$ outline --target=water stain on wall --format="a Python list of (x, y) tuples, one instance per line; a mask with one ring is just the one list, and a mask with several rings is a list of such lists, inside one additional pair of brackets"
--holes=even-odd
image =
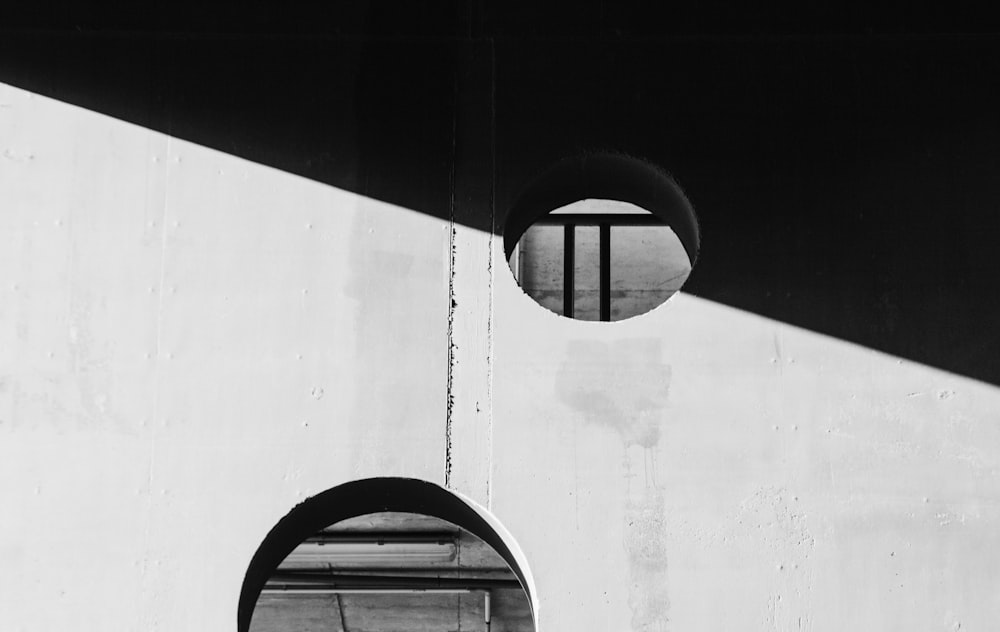
[(622, 442), (624, 478), (624, 548), (629, 566), (629, 606), (632, 612), (631, 627), (635, 631), (653, 632), (667, 629), (670, 604), (667, 579), (668, 560), (665, 498), (658, 484), (655, 463), (655, 450), (661, 439), (671, 378), (671, 367), (662, 361), (662, 342), (657, 339), (632, 339), (610, 342), (583, 340), (570, 342), (556, 378), (557, 397), (587, 423), (605, 427), (616, 432)]
[(570, 341), (556, 378), (557, 397), (581, 416), (587, 422), (612, 428), (619, 433), (625, 446), (638, 445), (651, 449), (659, 442), (664, 410), (666, 406), (671, 377), (671, 367), (662, 362), (662, 345), (659, 339), (632, 339), (609, 343), (589, 340)]
[(633, 630), (650, 632), (664, 630), (669, 620), (667, 615), (670, 605), (667, 581), (668, 564), (666, 538), (667, 534), (664, 507), (664, 498), (661, 490), (652, 488), (644, 497), (636, 500), (630, 499), (626, 502), (625, 513), (626, 526), (624, 547), (628, 556), (630, 579), (628, 604), (632, 612), (631, 626)]

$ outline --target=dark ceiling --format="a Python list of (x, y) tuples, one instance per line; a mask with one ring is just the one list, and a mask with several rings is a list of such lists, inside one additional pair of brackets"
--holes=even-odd
[(300, 3), (86, 2), (29, 2), (0, 10), (0, 80), (331, 185), (486, 230), (501, 231), (506, 211), (524, 188), (560, 158), (595, 151), (619, 151), (648, 160), (671, 171), (694, 203), (702, 226), (702, 254), (685, 290), (705, 298), (975, 378), (1000, 385), (1000, 261), (994, 253), (1000, 229), (1000, 40), (991, 24), (948, 4), (929, 14), (905, 5), (860, 11), (691, 3), (679, 8), (655, 3), (576, 2), (523, 8), (516, 3)]

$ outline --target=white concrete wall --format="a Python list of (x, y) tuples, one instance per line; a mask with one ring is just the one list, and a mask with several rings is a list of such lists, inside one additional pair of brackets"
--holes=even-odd
[(0, 630), (235, 630), (237, 598), (249, 560), (272, 525), (302, 499), (345, 480), (388, 473), (443, 481), (448, 251), (448, 226), (442, 221), (349, 194), (4, 86), (0, 96), (0, 403)]
[(605, 620), (608, 629), (763, 630), (989, 630), (1000, 620), (1000, 398), (998, 389), (680, 294), (646, 316), (611, 324), (573, 322), (539, 310), (510, 282), (497, 286), (494, 490), (494, 508), (518, 537), (535, 573), (544, 629), (583, 629)]
[[(995, 388), (680, 294), (653, 312), (617, 324), (570, 321), (544, 310), (521, 292), (506, 268), (499, 239), (230, 157), (9, 87), (0, 87), (0, 569), (0, 630), (233, 630), (243, 574), (259, 542), (281, 516), (309, 495), (353, 478), (400, 474), (445, 483), (487, 505), (518, 541), (532, 567), (541, 630), (991, 630), (1000, 619), (1000, 393)], [(453, 399), (452, 442), (445, 441), (449, 395)], [(456, 299), (449, 341), (449, 279)]]

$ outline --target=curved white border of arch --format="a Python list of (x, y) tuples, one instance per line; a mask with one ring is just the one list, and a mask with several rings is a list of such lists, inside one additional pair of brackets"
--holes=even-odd
[(504, 526), (494, 514), (474, 500), (458, 491), (441, 486), (443, 490), (453, 494), (472, 508), (480, 515), (506, 544), (521, 572), (527, 585), (523, 587), (529, 598), (536, 632), (538, 632), (538, 610), (539, 606), (535, 584), (527, 559), (515, 538)]

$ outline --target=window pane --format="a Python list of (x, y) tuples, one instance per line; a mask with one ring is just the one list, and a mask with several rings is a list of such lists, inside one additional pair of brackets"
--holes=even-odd
[(595, 226), (577, 226), (575, 230), (575, 251), (574, 272), (575, 280), (574, 303), (574, 318), (581, 320), (595, 321), (600, 320), (599, 228)]
[[(510, 266), (523, 290), (537, 302), (551, 311), (563, 315), (567, 300), (572, 305), (572, 318), (591, 321), (601, 321), (602, 293), (611, 311), (605, 316), (614, 321), (622, 320), (650, 311), (673, 295), (685, 283), (691, 268), (685, 249), (673, 230), (658, 217), (632, 204), (614, 201), (588, 199), (556, 209), (525, 232), (513, 254)], [(609, 257), (601, 270), (602, 232), (601, 226), (605, 226), (605, 255)], [(570, 252), (572, 277), (567, 279), (566, 252)], [(569, 248), (565, 238), (568, 233), (572, 235), (573, 248)], [(607, 286), (602, 288), (601, 279), (607, 279)]]
[(647, 312), (665, 301), (683, 285), (691, 269), (686, 252), (673, 230), (666, 226), (611, 226), (611, 320), (619, 320)]
[(544, 307), (559, 314), (563, 314), (564, 262), (564, 254), (563, 227), (534, 225), (527, 230), (519, 242), (518, 253), (519, 258), (518, 269), (521, 287), (527, 294)]

